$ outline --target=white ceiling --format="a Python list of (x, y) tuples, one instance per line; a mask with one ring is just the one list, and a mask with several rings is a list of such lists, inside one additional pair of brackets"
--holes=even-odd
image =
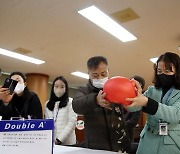
[[(77, 71), (87, 72), (86, 66), (86, 62), (91, 56), (102, 55), (108, 58), (111, 77), (119, 75), (127, 77), (130, 77), (136, 74), (144, 77), (148, 86), (151, 82), (153, 71), (153, 65), (149, 60), (149, 58), (155, 57), (167, 51), (171, 51), (179, 54), (178, 47), (180, 44), (180, 0), (0, 0), (0, 48), (11, 50), (21, 47), (29, 50), (33, 52), (26, 54), (29, 56), (35, 57), (46, 61), (46, 63), (41, 65), (37, 65), (17, 60), (0, 55), (0, 67), (4, 72), (20, 71), (24, 73), (41, 73), (49, 75), (51, 81), (57, 76), (61, 75), (65, 76), (71, 86), (76, 86), (81, 84), (85, 84), (87, 80), (73, 76), (69, 73)], [(139, 40), (124, 43), (120, 41), (95, 25), (77, 13), (77, 11), (91, 5), (95, 5), (109, 15), (119, 11), (131, 7), (140, 17), (138, 19), (123, 23), (122, 26), (135, 35)]]

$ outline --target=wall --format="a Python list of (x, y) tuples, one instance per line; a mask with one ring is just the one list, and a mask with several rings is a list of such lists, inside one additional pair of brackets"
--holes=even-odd
[(3, 84), (5, 80), (5, 79), (9, 77), (10, 76), (6, 75), (3, 74), (0, 78), (0, 85), (4, 85)]

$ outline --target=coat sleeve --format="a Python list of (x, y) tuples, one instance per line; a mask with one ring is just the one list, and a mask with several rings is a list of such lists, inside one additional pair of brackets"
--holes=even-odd
[(68, 120), (67, 124), (63, 130), (60, 134), (57, 134), (57, 138), (63, 143), (68, 137), (69, 139), (69, 137), (75, 129), (77, 120), (77, 114), (73, 111), (72, 106), (72, 100), (70, 99), (68, 106), (68, 114), (67, 112), (68, 116)]
[(47, 108), (47, 104), (49, 100), (45, 103), (44, 110), (44, 118), (47, 119), (53, 119), (53, 111), (52, 111)]
[(72, 105), (74, 112), (79, 113), (77, 114), (82, 114), (82, 115), (90, 113), (96, 108), (100, 106), (97, 103), (96, 96), (97, 98), (97, 93), (90, 93), (86, 94), (85, 89), (84, 91), (83, 87), (81, 87), (77, 89), (76, 95), (73, 100)]
[(42, 106), (40, 101), (37, 95), (37, 94), (34, 93), (34, 94), (31, 99), (30, 102), (31, 106), (30, 109), (31, 109), (30, 113), (31, 111), (30, 115), (31, 115), (33, 119), (42, 119), (43, 118), (42, 115)]
[[(155, 88), (151, 88), (147, 94), (145, 95), (153, 100), (155, 100), (150, 102), (154, 102), (152, 106), (151, 104), (151, 109), (153, 106), (153, 108), (157, 107), (156, 113), (154, 115), (157, 119), (161, 119), (169, 123), (179, 123), (180, 119), (180, 91), (175, 89), (176, 93), (173, 97), (171, 95), (169, 100), (171, 103), (171, 105), (162, 104), (162, 103), (157, 100), (156, 96), (158, 92), (153, 89)], [(154, 104), (158, 104), (158, 106), (156, 105)]]
[(156, 117), (165, 121), (169, 123), (179, 123), (180, 121), (180, 96), (174, 103), (172, 106), (167, 106), (166, 104), (158, 103), (159, 104), (158, 109), (155, 115), (153, 116), (157, 116)]
[(12, 116), (12, 108), (10, 102), (6, 107), (4, 104), (0, 99), (0, 116), (2, 116), (2, 120), (9, 120)]

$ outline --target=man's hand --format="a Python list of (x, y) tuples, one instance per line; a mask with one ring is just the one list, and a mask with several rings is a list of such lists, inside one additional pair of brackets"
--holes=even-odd
[(105, 99), (105, 97), (106, 93), (105, 93), (101, 90), (100, 90), (97, 96), (97, 101), (98, 105), (100, 105), (102, 107), (112, 110), (111, 103)]

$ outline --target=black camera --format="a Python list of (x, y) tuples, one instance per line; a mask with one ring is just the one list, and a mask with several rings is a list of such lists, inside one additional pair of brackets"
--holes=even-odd
[(12, 94), (13, 93), (16, 86), (18, 82), (18, 81), (8, 78), (7, 77), (4, 83), (3, 88), (8, 88), (10, 90), (10, 94)]

